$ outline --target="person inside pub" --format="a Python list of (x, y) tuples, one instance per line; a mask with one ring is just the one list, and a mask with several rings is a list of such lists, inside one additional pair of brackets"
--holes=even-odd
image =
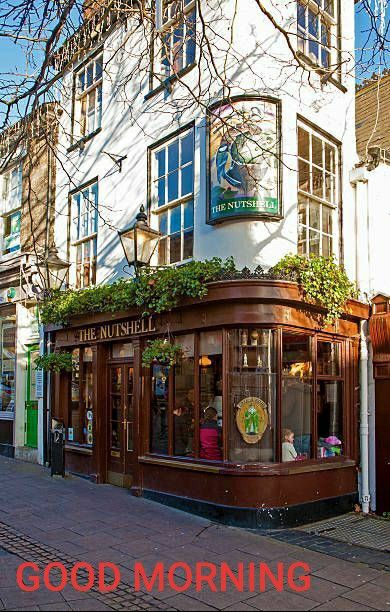
[(200, 457), (204, 459), (217, 461), (222, 459), (222, 452), (221, 448), (222, 436), (222, 431), (218, 424), (218, 414), (216, 409), (210, 406), (205, 409), (204, 416), (204, 420), (200, 427)]

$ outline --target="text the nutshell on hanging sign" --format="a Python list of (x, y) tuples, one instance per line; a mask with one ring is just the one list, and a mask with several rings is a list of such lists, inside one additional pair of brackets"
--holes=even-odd
[(121, 338), (155, 331), (155, 324), (152, 316), (151, 317), (134, 320), (114, 323), (107, 323), (92, 327), (84, 328), (77, 331), (77, 338), (79, 342), (85, 342), (98, 341)]

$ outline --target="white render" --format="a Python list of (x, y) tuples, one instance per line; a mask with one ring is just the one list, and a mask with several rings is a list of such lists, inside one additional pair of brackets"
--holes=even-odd
[[(72, 92), (73, 76), (70, 72), (63, 77), (61, 90), (63, 111), (57, 170), (56, 241), (60, 256), (66, 258), (69, 214), (69, 192), (94, 178), (99, 177), (99, 209), (97, 283), (105, 283), (125, 275), (123, 268), (126, 262), (117, 232), (132, 223), (141, 204), (147, 205), (147, 147), (195, 120), (195, 184), (194, 259), (234, 256), (237, 264), (253, 268), (260, 264), (266, 268), (273, 265), (284, 255), (297, 250), (297, 115), (327, 133), (342, 144), (342, 195), (343, 217), (341, 257), (352, 280), (356, 278), (355, 256), (356, 252), (354, 194), (348, 175), (356, 162), (353, 58), (354, 52), (354, 0), (343, 0), (341, 4), (344, 60), (342, 84), (348, 89), (344, 92), (331, 82), (321, 85), (319, 75), (311, 71), (309, 85), (308, 73), (287, 64), (291, 57), (284, 38), (260, 12), (254, 0), (239, 3), (234, 22), (232, 52), (228, 55), (227, 73), (233, 84), (231, 95), (247, 93), (272, 96), (282, 101), (283, 217), (282, 221), (228, 221), (214, 226), (206, 225), (207, 171), (205, 117), (205, 108), (196, 108), (195, 104), (181, 112), (172, 113), (173, 103), (183, 97), (183, 89), (176, 84), (170, 94), (160, 92), (146, 102), (143, 97), (150, 91), (146, 71), (125, 82), (133, 67), (130, 52), (143, 43), (136, 34), (129, 37), (123, 25), (110, 34), (104, 45), (103, 108), (102, 130), (85, 144), (85, 148), (66, 151), (70, 145)], [(296, 4), (287, 0), (266, 3), (279, 23), (296, 33)], [(227, 19), (236, 4), (231, 0), (222, 0), (222, 8), (216, 12), (218, 19), (212, 26), (223, 34)], [(213, 82), (204, 101), (205, 106), (222, 98), (217, 83)], [(198, 66), (182, 78), (189, 88), (195, 88)], [(120, 173), (116, 164), (104, 151), (116, 156), (127, 155)], [(221, 72), (224, 67), (224, 54), (218, 53)], [(207, 68), (202, 72), (203, 80), (207, 84)], [(216, 9), (221, 2), (214, 0)], [(71, 253), (72, 262), (76, 254)], [(336, 233), (335, 244), (339, 242)]]

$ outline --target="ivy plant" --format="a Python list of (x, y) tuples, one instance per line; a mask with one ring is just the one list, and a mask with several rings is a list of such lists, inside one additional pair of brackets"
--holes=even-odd
[(342, 313), (347, 300), (358, 297), (355, 285), (349, 280), (343, 267), (337, 264), (333, 257), (315, 256), (305, 257), (307, 256), (290, 254), (284, 257), (273, 269), (274, 274), (285, 273), (296, 279), (303, 291), (305, 299), (309, 302), (320, 305), (326, 312), (324, 319), (324, 324), (332, 324)]
[(193, 261), (183, 266), (155, 269), (148, 267), (143, 268), (138, 277), (130, 279), (122, 279), (114, 283), (78, 290), (68, 290), (64, 292), (53, 291), (43, 304), (41, 308), (41, 319), (43, 324), (66, 324), (72, 316), (102, 312), (115, 312), (136, 307), (141, 311), (141, 315), (145, 315), (167, 311), (179, 305), (184, 298), (203, 298), (207, 293), (207, 284), (222, 274), (236, 269), (233, 258), (224, 261), (218, 258), (203, 261)]
[(144, 367), (150, 367), (152, 363), (157, 362), (166, 364), (170, 367), (175, 365), (183, 354), (183, 347), (178, 344), (170, 344), (167, 340), (158, 339), (149, 341), (142, 355), (142, 362)]
[(72, 354), (68, 352), (55, 352), (37, 357), (35, 361), (35, 370), (43, 370), (47, 372), (57, 372), (66, 371), (70, 372), (73, 368)]

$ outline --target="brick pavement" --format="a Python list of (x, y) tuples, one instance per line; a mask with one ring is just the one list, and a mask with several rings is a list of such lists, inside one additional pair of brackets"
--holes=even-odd
[[(97, 486), (81, 478), (52, 479), (45, 468), (0, 457), (0, 609), (11, 610), (251, 610), (384, 610), (390, 609), (390, 572), (385, 571), (387, 561), (384, 552), (365, 549), (366, 557), (359, 557), (359, 548), (333, 542), (341, 547), (339, 551), (327, 546), (326, 538), (322, 538), (321, 546), (313, 546), (315, 536), (291, 530), (266, 535), (215, 524), (207, 520), (130, 495), (126, 490), (106, 485)], [(231, 564), (265, 561), (274, 572), (278, 563), (306, 562), (311, 568), (311, 589), (305, 592), (293, 592), (286, 583), (283, 591), (278, 593), (268, 581), (265, 592), (237, 591), (231, 585), (226, 592), (197, 591), (193, 582), (182, 594), (168, 588), (163, 592), (134, 591), (134, 564), (137, 560), (143, 563), (146, 571), (151, 571), (156, 562), (163, 561), (169, 568), (174, 561), (186, 561), (192, 568), (197, 561), (207, 561), (219, 567), (224, 560)], [(113, 593), (103, 594), (96, 588), (84, 593), (76, 591), (68, 584), (62, 592), (52, 592), (44, 588), (32, 593), (22, 592), (15, 583), (16, 568), (23, 561), (35, 561), (41, 569), (51, 560), (61, 561), (68, 570), (78, 561), (86, 561), (95, 566), (101, 560), (114, 562), (121, 571), (122, 582)], [(175, 569), (175, 584), (186, 584), (180, 567)], [(80, 584), (85, 584), (88, 575), (78, 573)], [(52, 574), (53, 580), (59, 581), (59, 575)]]

